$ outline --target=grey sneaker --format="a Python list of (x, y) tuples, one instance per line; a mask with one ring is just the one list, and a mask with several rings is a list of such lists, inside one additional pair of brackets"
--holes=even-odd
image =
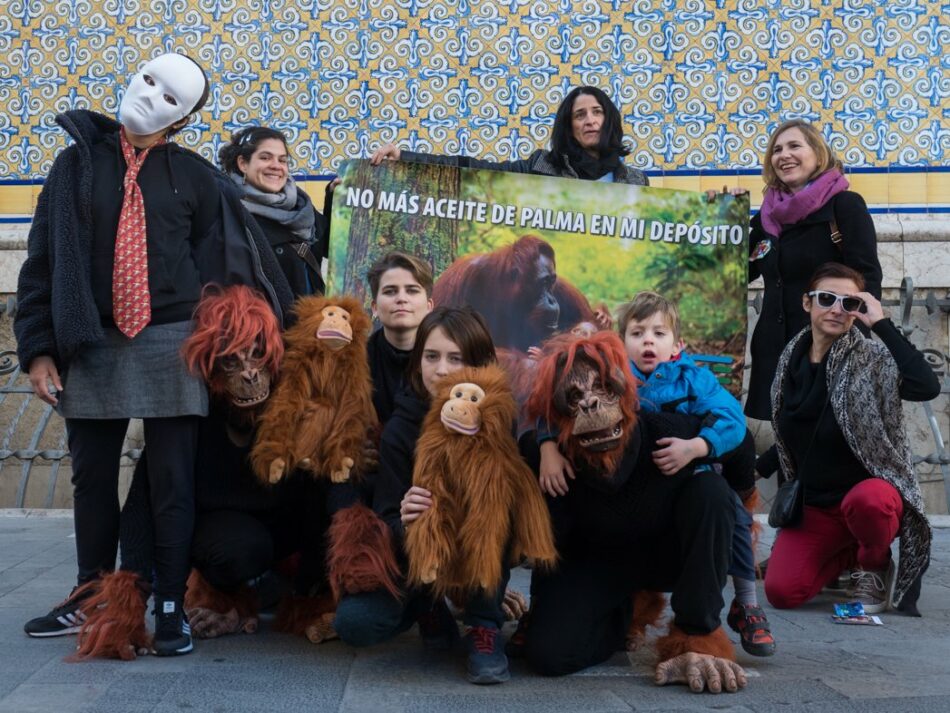
[(863, 605), (866, 614), (877, 614), (885, 611), (890, 607), (894, 576), (894, 564), (892, 559), (885, 571), (873, 571), (857, 569), (851, 573), (853, 585), (851, 592), (850, 601), (859, 602)]

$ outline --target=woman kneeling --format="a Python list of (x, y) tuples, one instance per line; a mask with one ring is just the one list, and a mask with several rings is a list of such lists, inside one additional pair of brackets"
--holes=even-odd
[[(867, 614), (885, 611), (892, 602), (914, 612), (920, 579), (929, 562), (931, 535), (913, 465), (900, 399), (925, 402), (939, 394), (939, 383), (922, 355), (884, 315), (880, 302), (866, 291), (862, 274), (839, 263), (825, 263), (813, 275), (802, 303), (811, 323), (784, 349), (772, 387), (772, 420), (782, 467), (787, 477), (801, 479), (804, 506), (800, 522), (779, 532), (766, 575), (765, 588), (768, 601), (777, 608), (794, 608), (811, 599), (844, 569), (853, 568), (849, 601), (861, 601)], [(895, 580), (889, 545), (900, 532), (900, 561)], [(883, 344), (864, 337), (854, 325), (856, 320), (871, 328)]]

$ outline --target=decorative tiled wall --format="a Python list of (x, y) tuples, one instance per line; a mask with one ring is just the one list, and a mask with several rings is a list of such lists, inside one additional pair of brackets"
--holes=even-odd
[[(505, 2), (447, 0), (0, 0), (0, 181), (42, 179), (65, 138), (52, 119), (58, 111), (79, 107), (115, 113), (126, 80), (146, 58), (170, 49), (187, 52), (209, 69), (213, 82), (211, 104), (181, 140), (211, 159), (233, 130), (257, 121), (279, 127), (291, 137), (296, 173), (321, 176), (333, 173), (343, 159), (363, 155), (384, 140), (414, 148), (501, 158), (521, 157), (547, 142), (554, 108), (569, 88), (584, 82), (603, 87), (620, 106), (637, 167), (674, 173), (758, 168), (769, 130), (784, 119), (801, 115), (818, 124), (848, 165), (888, 171), (946, 167), (950, 160), (950, 9), (948, 0), (683, 0), (676, 1), (512, 0)], [(912, 202), (933, 205), (950, 202), (950, 175), (928, 172)]]

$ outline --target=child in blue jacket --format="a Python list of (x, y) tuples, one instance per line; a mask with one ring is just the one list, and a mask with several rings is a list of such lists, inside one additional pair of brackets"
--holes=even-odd
[[(679, 311), (673, 302), (654, 292), (641, 292), (619, 310), (618, 329), (625, 345), (631, 369), (638, 382), (638, 395), (642, 410), (672, 412), (697, 416), (704, 419), (698, 436), (691, 439), (667, 438), (656, 441), (660, 447), (652, 456), (663, 474), (672, 475), (693, 462), (698, 470), (713, 470), (713, 463), (721, 464), (722, 473), (736, 494), (737, 521), (733, 542), (733, 563), (731, 568), (736, 596), (730, 607), (727, 623), (740, 634), (742, 647), (752, 655), (771, 656), (776, 647), (766, 616), (757, 601), (755, 582), (755, 563), (752, 545), (752, 518), (741, 502), (754, 492), (755, 449), (740, 404), (718, 381), (709, 369), (697, 365), (681, 348)], [(541, 488), (552, 497), (567, 493), (566, 475), (573, 478), (569, 465), (557, 451), (556, 443), (541, 436)]]

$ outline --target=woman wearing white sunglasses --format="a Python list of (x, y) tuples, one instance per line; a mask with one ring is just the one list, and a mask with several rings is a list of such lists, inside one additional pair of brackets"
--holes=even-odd
[[(779, 530), (766, 573), (765, 588), (768, 601), (777, 608), (794, 608), (811, 599), (843, 569), (852, 569), (852, 585), (847, 601), (860, 601), (868, 615), (886, 610), (892, 603), (914, 614), (922, 575), (928, 565), (931, 539), (904, 422), (901, 400), (924, 401), (934, 398), (941, 390), (936, 376), (921, 354), (885, 316), (879, 300), (865, 290), (865, 281), (858, 271), (837, 263), (825, 263), (812, 276), (801, 303), (810, 323), (784, 348), (772, 388), (772, 420), (780, 462), (786, 477), (800, 479), (803, 507), (797, 524)], [(899, 533), (900, 557), (896, 573), (889, 546)], [(881, 341), (865, 338), (854, 323), (869, 327)]]

